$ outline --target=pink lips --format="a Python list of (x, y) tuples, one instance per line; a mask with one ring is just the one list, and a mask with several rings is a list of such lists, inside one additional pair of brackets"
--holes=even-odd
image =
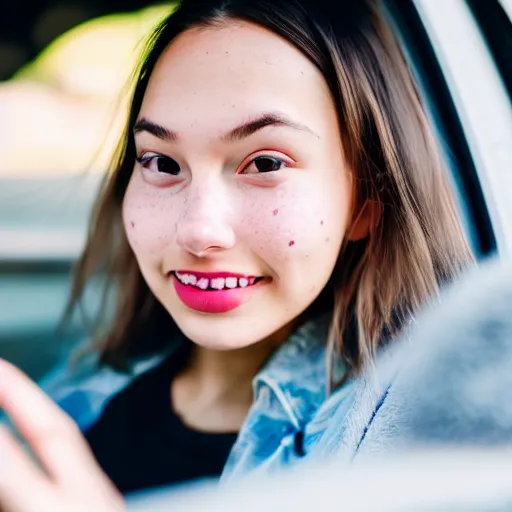
[(258, 282), (254, 283), (254, 276), (247, 276), (225, 272), (214, 272), (210, 273), (181, 270), (177, 274), (195, 276), (198, 282), (201, 279), (208, 279), (211, 287), (211, 280), (222, 278), (224, 279), (235, 278), (238, 286), (240, 279), (246, 280), (248, 284), (244, 287), (228, 288), (224, 288), (220, 290), (216, 290), (209, 288), (205, 290), (193, 285), (182, 283), (173, 272), (172, 277), (176, 292), (181, 301), (188, 307), (199, 312), (215, 314), (224, 313), (236, 309), (248, 301), (259, 287)]

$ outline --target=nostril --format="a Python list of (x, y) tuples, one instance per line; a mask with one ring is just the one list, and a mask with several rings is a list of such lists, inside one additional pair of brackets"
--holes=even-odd
[(188, 222), (179, 226), (178, 231), (177, 242), (184, 250), (199, 257), (203, 257), (208, 253), (220, 251), (232, 248), (235, 244), (235, 235), (231, 227), (224, 223), (215, 223), (212, 221), (201, 220), (201, 221)]

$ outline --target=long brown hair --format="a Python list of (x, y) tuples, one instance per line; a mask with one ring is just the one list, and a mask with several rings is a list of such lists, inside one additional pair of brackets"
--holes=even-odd
[(95, 275), (103, 276), (104, 300), (113, 289), (115, 308), (111, 315), (103, 305), (99, 312), (107, 312), (107, 323), (95, 317), (95, 326), (103, 325), (102, 332), (95, 335), (103, 363), (119, 366), (137, 352), (156, 350), (171, 339), (177, 327), (145, 283), (124, 233), (121, 211), (123, 198), (135, 163), (135, 146), (132, 132), (152, 70), (163, 51), (181, 32), (193, 27), (210, 27), (231, 20), (245, 20), (267, 28), (291, 43), (321, 71), (329, 87), (339, 120), (341, 141), (348, 166), (355, 173), (355, 213), (369, 200), (379, 205), (380, 218), (364, 242), (345, 243), (330, 281), (318, 301), (333, 312), (329, 342), (331, 354), (338, 351), (354, 373), (373, 359), (380, 343), (396, 334), (424, 301), (436, 296), (442, 283), (453, 278), (473, 260), (460, 225), (444, 166), (409, 69), (397, 42), (375, 2), (368, 0), (345, 0), (330, 8), (324, 0), (184, 0), (178, 9), (156, 27), (150, 38), (138, 71), (127, 123), (92, 215), (86, 247), (77, 264), (68, 313), (79, 305), (87, 284)]

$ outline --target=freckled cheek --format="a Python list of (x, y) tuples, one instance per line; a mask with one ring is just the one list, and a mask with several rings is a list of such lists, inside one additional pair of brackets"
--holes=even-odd
[(172, 201), (167, 201), (155, 194), (139, 192), (135, 192), (128, 190), (123, 203), (123, 220), (126, 234), (130, 245), (138, 258), (148, 255), (157, 255), (167, 247), (172, 241), (176, 232), (177, 218), (176, 213), (177, 209), (172, 207)]
[[(239, 223), (238, 231), (240, 239), (249, 245), (265, 259), (273, 260), (268, 262), (276, 264), (299, 257), (306, 259), (325, 248), (326, 240), (333, 242), (342, 236), (341, 218), (332, 223), (333, 212), (331, 208), (327, 205), (322, 194), (315, 195), (304, 193), (285, 193), (275, 197), (261, 198), (257, 201), (246, 201), (243, 206), (243, 212), (238, 217), (244, 221)], [(333, 229), (337, 236), (332, 236)]]

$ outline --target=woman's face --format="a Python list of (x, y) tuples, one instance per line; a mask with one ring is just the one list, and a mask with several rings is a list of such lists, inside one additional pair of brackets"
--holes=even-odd
[(227, 22), (222, 27), (189, 30), (172, 43), (162, 55), (150, 79), (135, 129), (137, 160), (124, 200), (123, 215), (127, 236), (146, 282), (186, 336), (196, 343), (215, 350), (241, 348), (263, 340), (282, 341), (294, 323), (320, 293), (330, 277), (345, 237), (351, 204), (352, 178), (344, 163), (336, 114), (325, 79), (312, 63), (293, 46), (266, 29), (244, 22)]

